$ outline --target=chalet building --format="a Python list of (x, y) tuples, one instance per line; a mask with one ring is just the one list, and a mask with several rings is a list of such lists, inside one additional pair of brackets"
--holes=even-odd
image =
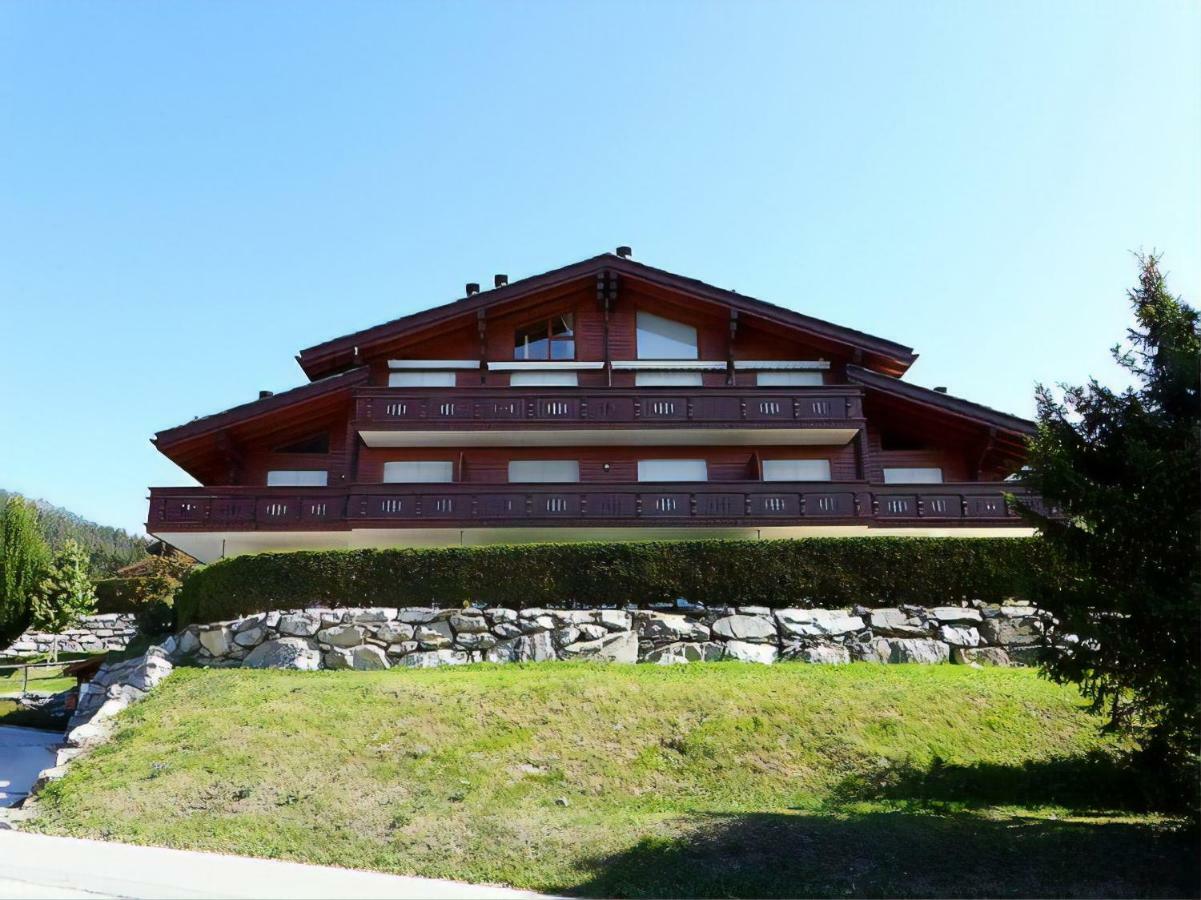
[(917, 356), (909, 347), (636, 262), (623, 248), (511, 284), (499, 275), (490, 291), (469, 284), (464, 298), (311, 347), (297, 357), (310, 383), (157, 433), (154, 444), (202, 486), (151, 488), (148, 532), (202, 560), (277, 549), (461, 545), (504, 542), (673, 538), (784, 538), (815, 535), (1021, 535), (1030, 533), (1005, 496), (1022, 490), (1007, 478), (1021, 465), (1032, 422), (901, 380)]

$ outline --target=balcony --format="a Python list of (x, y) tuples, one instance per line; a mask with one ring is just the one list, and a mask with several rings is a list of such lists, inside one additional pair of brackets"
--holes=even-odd
[(1004, 495), (1010, 493), (1029, 498), (1019, 484), (979, 482), (932, 485), (870, 486), (862, 482), (830, 483), (773, 483), (733, 481), (697, 483), (596, 483), (524, 485), (462, 483), (425, 485), (365, 484), (325, 488), (273, 488), (241, 486), (210, 488), (151, 488), (148, 528), (151, 533), (257, 531), (330, 531), (379, 528), (610, 527), (648, 526), (747, 527), (838, 525), (956, 527), (1020, 526), (1024, 523)]
[(846, 443), (863, 424), (862, 391), (859, 387), (829, 386), (785, 389), (732, 388), (488, 388), (462, 389), (360, 388), (355, 392), (354, 425), (368, 446), (432, 445), (439, 438), (413, 439), (413, 435), (491, 433), (480, 437), (505, 443), (539, 442), (538, 433), (571, 431), (578, 440), (619, 443), (623, 432), (658, 430), (665, 434), (685, 428), (737, 432), (739, 441), (758, 432), (771, 439), (801, 429), (814, 432), (809, 438), (795, 434), (790, 443)]

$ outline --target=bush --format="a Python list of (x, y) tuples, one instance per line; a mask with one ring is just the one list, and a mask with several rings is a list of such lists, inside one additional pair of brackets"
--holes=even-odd
[(507, 606), (590, 605), (663, 602), (683, 597), (698, 603), (777, 606), (838, 606), (907, 603), (938, 605), (969, 599), (997, 600), (1011, 595), (1037, 599), (1052, 563), (1044, 544), (1037, 539), (864, 537), (757, 541), (538, 544), (436, 549), (400, 549), (271, 553), (234, 557), (194, 571), (185, 579), (176, 602), (177, 625), (225, 620), (265, 610), (311, 606), (433, 605), (456, 606), (468, 601)]
[(174, 618), (174, 600), (180, 581), (165, 574), (139, 577), (102, 579), (95, 583), (96, 609), (97, 613), (131, 613), (135, 615), (138, 627), (143, 634), (153, 635), (171, 631)]

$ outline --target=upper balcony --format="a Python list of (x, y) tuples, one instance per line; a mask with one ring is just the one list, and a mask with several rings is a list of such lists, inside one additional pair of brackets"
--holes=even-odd
[(680, 433), (687, 430), (704, 443), (847, 443), (863, 424), (862, 389), (854, 385), (780, 388), (730, 387), (542, 388), (405, 388), (363, 387), (355, 390), (353, 424), (368, 446), (430, 446), (442, 443), (561, 443), (567, 431), (572, 441), (594, 443), (645, 442), (653, 431), (665, 443), (688, 443)]

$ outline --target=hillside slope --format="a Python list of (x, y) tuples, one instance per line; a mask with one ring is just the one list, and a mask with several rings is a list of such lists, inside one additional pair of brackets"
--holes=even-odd
[(975, 670), (965, 667), (698, 664), (674, 667), (542, 663), (363, 673), (179, 669), (149, 699), (123, 713), (116, 738), (46, 791), (35, 827), (49, 832), (515, 885), (592, 896), (1119, 896), (1196, 894), (1196, 844), (1160, 817), (1139, 813), (1111, 741), (1102, 737), (1077, 695), (1026, 670)]
[[(91, 562), (91, 574), (97, 578), (114, 574), (118, 569), (146, 557), (146, 538), (131, 535), (118, 528), (98, 524), (85, 519), (66, 509), (51, 504), (43, 500), (33, 500), (39, 512), (39, 522), (42, 532), (52, 549), (58, 549), (69, 539), (75, 539), (89, 555)], [(0, 488), (0, 507), (14, 493)]]

